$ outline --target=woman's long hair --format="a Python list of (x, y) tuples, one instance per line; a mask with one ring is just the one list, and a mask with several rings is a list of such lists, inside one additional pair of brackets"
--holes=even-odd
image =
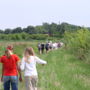
[(32, 47), (27, 47), (29, 48), (26, 48), (24, 53), (25, 61), (28, 63), (30, 63), (28, 59), (28, 57), (26, 57), (26, 53), (28, 53), (29, 56), (35, 56), (35, 55), (34, 51)]
[(32, 47), (29, 47), (25, 49), (25, 54), (27, 52), (30, 56), (34, 56), (35, 55), (34, 51)]

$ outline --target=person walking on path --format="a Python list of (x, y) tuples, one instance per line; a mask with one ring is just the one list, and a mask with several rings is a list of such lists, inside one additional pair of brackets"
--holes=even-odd
[(24, 69), (25, 82), (26, 86), (26, 90), (37, 90), (37, 87), (38, 75), (36, 67), (36, 63), (42, 64), (43, 65), (47, 64), (47, 62), (43, 60), (42, 60), (36, 56), (35, 56), (33, 48), (29, 47), (31, 48), (26, 48), (25, 53), (24, 51), (24, 56), (22, 60), (21, 65), (20, 67), (23, 72)]
[(41, 53), (43, 54), (44, 53), (45, 45), (44, 43), (41, 43)]
[(22, 79), (20, 71), (18, 64), (20, 60), (18, 56), (15, 54), (13, 54), (12, 50), (13, 52), (13, 48), (10, 46), (9, 45), (5, 51), (5, 55), (3, 55), (0, 59), (0, 63), (2, 63), (2, 76), (1, 80), (3, 81), (4, 90), (10, 90), (10, 85), (11, 87), (11, 89), (14, 90), (18, 90), (18, 74), (19, 72), (20, 76), (19, 78), (21, 82), (22, 80)]
[(39, 42), (38, 47), (39, 54), (41, 54), (41, 42), (40, 44)]
[(47, 54), (49, 50), (49, 43), (46, 43), (45, 47), (46, 51)]

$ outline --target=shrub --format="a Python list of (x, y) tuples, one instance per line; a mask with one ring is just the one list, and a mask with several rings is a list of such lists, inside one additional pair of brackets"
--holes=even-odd
[(45, 40), (49, 38), (50, 37), (46, 34), (29, 34), (25, 33), (22, 33), (18, 34), (0, 34), (0, 40), (32, 40), (30, 39), (37, 40)]
[(66, 46), (69, 50), (70, 48), (72, 53), (73, 52), (77, 57), (81, 59), (85, 59), (87, 54), (88, 54), (90, 47), (90, 31), (86, 29), (79, 29), (81, 30), (77, 30), (77, 31), (73, 33), (74, 32), (65, 32), (64, 37)]

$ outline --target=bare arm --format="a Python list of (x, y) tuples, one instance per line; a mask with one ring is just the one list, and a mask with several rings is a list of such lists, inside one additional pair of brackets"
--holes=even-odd
[(20, 66), (20, 62), (17, 63), (17, 68), (19, 76), (19, 79), (21, 83), (22, 81), (22, 76)]
[(41, 59), (36, 56), (35, 57), (36, 62), (43, 65), (47, 64), (47, 62)]
[(4, 68), (2, 63), (2, 71), (1, 82), (3, 82), (3, 78)]

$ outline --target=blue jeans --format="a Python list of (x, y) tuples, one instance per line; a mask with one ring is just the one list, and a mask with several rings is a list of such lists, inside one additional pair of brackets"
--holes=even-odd
[(3, 77), (4, 85), (4, 90), (10, 90), (10, 85), (12, 89), (13, 90), (18, 90), (18, 76), (5, 76)]

